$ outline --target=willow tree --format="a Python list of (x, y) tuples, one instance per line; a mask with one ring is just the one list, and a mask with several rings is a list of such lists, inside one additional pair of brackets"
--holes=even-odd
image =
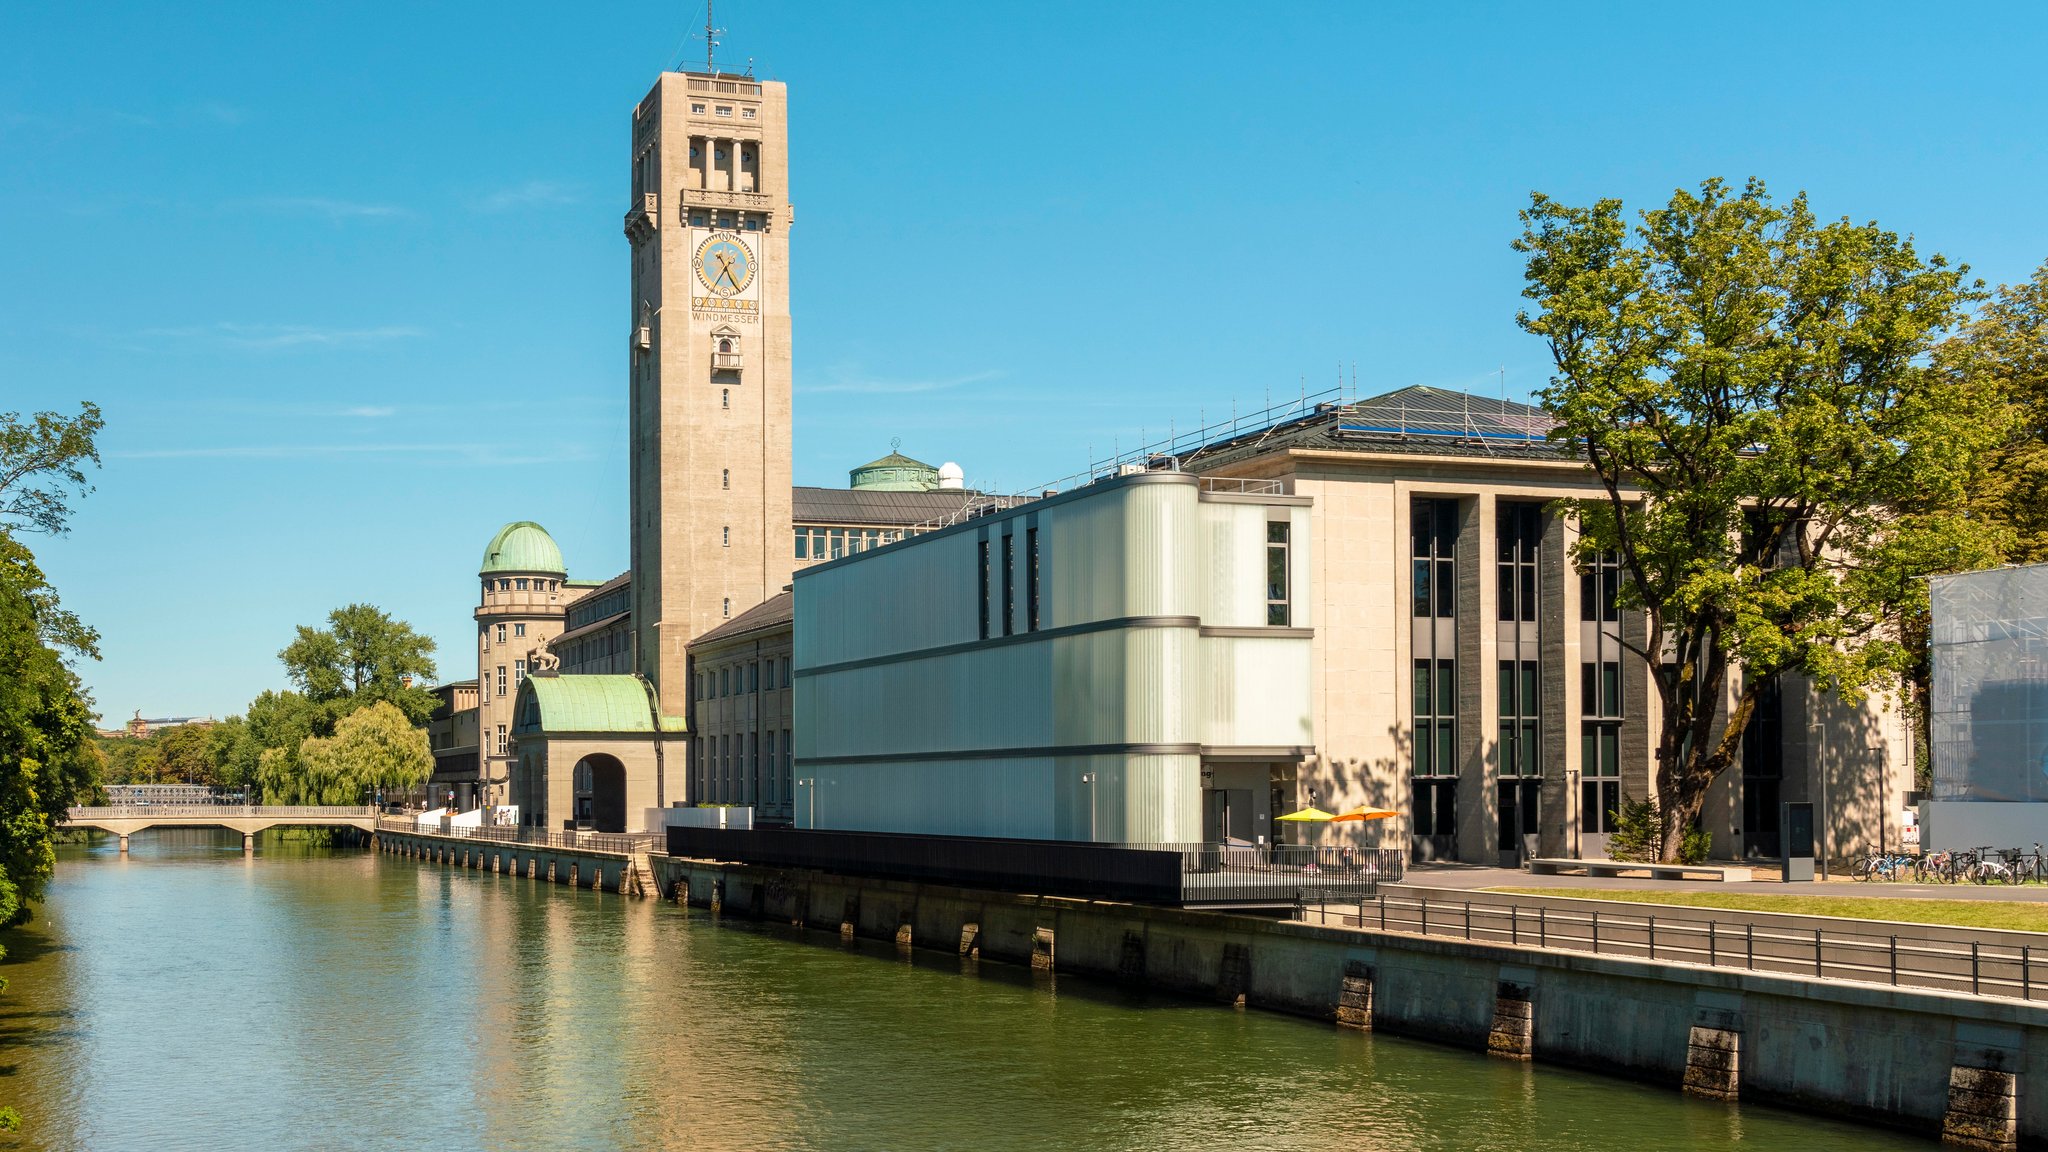
[(1629, 222), (1618, 199), (1575, 208), (1535, 194), (1515, 249), (1527, 255), (1522, 328), (1547, 340), (1556, 370), (1540, 398), (1559, 421), (1552, 438), (1591, 467), (1603, 494), (1564, 502), (1580, 526), (1575, 562), (1610, 553), (1622, 567), (1621, 607), (1643, 612), (1647, 636), (1628, 650), (1646, 665), (1662, 706), (1655, 747), (1662, 859), (1674, 859), (1714, 780), (1734, 762), (1756, 702), (1773, 679), (1796, 672), (1852, 704), (1893, 685), (1908, 662), (1896, 622), (1925, 606), (1924, 574), (1994, 563), (2000, 536), (1967, 514), (1967, 494), (1983, 453), (2000, 440), (2006, 407), (1993, 391), (1931, 367), (1930, 352), (1980, 294), (1966, 272), (1874, 223), (1818, 222), (1803, 195), (1779, 206), (1756, 180), (1737, 191), (1714, 179)]

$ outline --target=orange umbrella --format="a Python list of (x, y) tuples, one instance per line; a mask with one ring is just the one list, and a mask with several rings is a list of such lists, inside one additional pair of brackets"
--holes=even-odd
[(1398, 815), (1397, 811), (1367, 806), (1362, 806), (1331, 818), (1331, 822), (1363, 821), (1392, 818)]

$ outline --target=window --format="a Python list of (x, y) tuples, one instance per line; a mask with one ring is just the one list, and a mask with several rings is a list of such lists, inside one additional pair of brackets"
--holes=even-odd
[(1456, 499), (1416, 499), (1411, 506), (1412, 562), (1412, 616), (1450, 618), (1455, 616), (1455, 548), (1458, 525)]
[(800, 560), (808, 558), (809, 534), (807, 530), (800, 528), (794, 531), (794, 557)]
[(830, 530), (829, 537), (830, 558), (837, 559), (847, 554), (846, 543), (846, 529), (835, 528)]
[(498, 724), (496, 728), (496, 746), (497, 754), (501, 756), (508, 754), (507, 727), (503, 724)]
[[(706, 105), (702, 103), (693, 103), (689, 106), (692, 113), (702, 115), (706, 110)], [(697, 150), (694, 147), (692, 150), (693, 156)]]
[(507, 696), (507, 667), (499, 664), (496, 668), (496, 696), (501, 697)]
[(491, 646), (491, 625), (484, 625), (481, 630), (482, 650), (488, 652)]
[(514, 677), (513, 682), (515, 686), (523, 682), (526, 672), (526, 662), (523, 658), (514, 661)]
[(988, 542), (984, 539), (978, 543), (978, 557), (977, 561), (978, 575), (979, 631), (980, 639), (987, 639), (990, 635), (990, 613), (989, 609), (990, 575), (989, 567), (990, 553)]
[(1537, 551), (1541, 533), (1541, 505), (1503, 502), (1497, 505), (1498, 587), (1498, 619), (1505, 621), (1537, 621)]
[(1014, 634), (1014, 534), (1004, 534), (1002, 538), (1001, 556), (1002, 618), (1002, 634), (1009, 635)]
[(1270, 522), (1267, 526), (1266, 569), (1266, 617), (1269, 626), (1289, 627), (1291, 614), (1289, 547), (1290, 525), (1286, 522)]
[(1455, 741), (1457, 691), (1454, 660), (1416, 659), (1414, 663), (1414, 774), (1420, 776), (1456, 776)]
[(502, 644), (506, 643), (506, 625), (501, 623), (496, 625), (496, 637), (497, 643)]
[(757, 693), (759, 689), (759, 667), (757, 663), (750, 662), (746, 667), (747, 681), (746, 691), (750, 694)]
[(721, 389), (721, 409), (730, 409), (730, 393), (729, 389)]
[[(733, 106), (717, 105), (714, 113), (720, 117), (731, 117), (733, 114)], [(721, 150), (721, 158), (724, 152)]]
[(1620, 578), (1618, 553), (1604, 552), (1582, 562), (1580, 577), (1580, 616), (1582, 620), (1610, 622), (1619, 620), (1617, 600)]
[(1619, 739), (1622, 717), (1620, 664), (1616, 661), (1589, 661), (1582, 664), (1581, 695), (1582, 730), (1581, 831), (1600, 834), (1614, 832), (1614, 816), (1621, 803), (1619, 772)]
[(722, 547), (730, 547), (730, 530), (729, 526), (723, 526), (721, 530), (722, 536)]
[(526, 625), (523, 623), (516, 623), (513, 627), (515, 637), (524, 637), (526, 634)]
[(752, 107), (743, 107), (741, 110), (741, 118), (746, 119), (755, 119), (757, 110)]
[(1541, 775), (1539, 753), (1539, 664), (1532, 660), (1502, 660), (1499, 665), (1499, 776), (1504, 777), (1536, 777)]
[(1040, 626), (1039, 564), (1038, 528), (1029, 527), (1026, 534), (1027, 594), (1027, 631), (1037, 631)]
[(528, 590), (529, 581), (525, 578), (519, 578), (515, 579), (515, 590), (525, 591)]
[(718, 685), (717, 694), (720, 698), (730, 695), (730, 669), (722, 666), (718, 671)]
[(730, 618), (730, 612), (731, 602), (730, 598), (723, 599), (722, 612), (723, 616)]
[(511, 581), (507, 578), (500, 578), (498, 581), (498, 590), (502, 592), (511, 591)]

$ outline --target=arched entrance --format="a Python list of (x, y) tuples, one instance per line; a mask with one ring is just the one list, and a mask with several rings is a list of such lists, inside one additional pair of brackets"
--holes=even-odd
[(603, 832), (624, 832), (626, 828), (626, 787), (625, 768), (619, 760), (607, 754), (593, 754), (578, 760), (573, 771), (573, 800), (576, 829)]

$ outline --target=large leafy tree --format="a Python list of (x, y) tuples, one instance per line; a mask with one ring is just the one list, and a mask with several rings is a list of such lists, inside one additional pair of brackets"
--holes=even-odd
[(334, 719), (377, 700), (393, 704), (415, 724), (424, 724), (439, 701), (425, 686), (435, 675), (434, 642), (371, 604), (351, 604), (330, 612), (326, 629), (299, 626), (295, 640), (279, 653), (293, 683), (310, 702), (329, 706)]
[(1924, 573), (1990, 564), (2001, 550), (1998, 533), (1967, 513), (1967, 493), (1985, 451), (1999, 441), (2006, 409), (1993, 390), (1932, 368), (1929, 354), (1977, 294), (1965, 273), (1875, 224), (1817, 221), (1804, 195), (1778, 205), (1759, 181), (1735, 190), (1714, 179), (1629, 223), (1617, 199), (1577, 208), (1535, 194), (1515, 248), (1527, 256), (1523, 328), (1547, 340), (1556, 370), (1540, 397), (1560, 421), (1553, 438), (1588, 463), (1605, 493), (1565, 503), (1582, 530), (1575, 559), (1611, 552), (1623, 568), (1622, 606), (1643, 611), (1648, 634), (1632, 653), (1646, 664), (1662, 706), (1655, 741), (1662, 859), (1675, 858), (1713, 780), (1733, 762), (1758, 697), (1772, 679), (1794, 671), (1853, 701), (1893, 683), (1909, 658), (1897, 635), (1900, 619), (1925, 608)]
[(1972, 506), (1990, 520), (2007, 526), (2013, 532), (2012, 560), (2030, 563), (2048, 561), (2048, 263), (2044, 263), (2026, 282), (2000, 287), (1970, 324), (1937, 351), (1937, 363), (1959, 380), (1997, 389), (2012, 406), (2014, 418), (2008, 439), (1996, 449), (1973, 494)]
[[(433, 760), (425, 732), (415, 726), (396, 706), (378, 700), (340, 720), (332, 737), (308, 737), (297, 750), (298, 773), (295, 778), (279, 777), (278, 786), (297, 791), (278, 798), (285, 803), (312, 804), (357, 804), (381, 794), (412, 791), (423, 784), (432, 771)], [(266, 754), (265, 766), (276, 766), (280, 758)]]

